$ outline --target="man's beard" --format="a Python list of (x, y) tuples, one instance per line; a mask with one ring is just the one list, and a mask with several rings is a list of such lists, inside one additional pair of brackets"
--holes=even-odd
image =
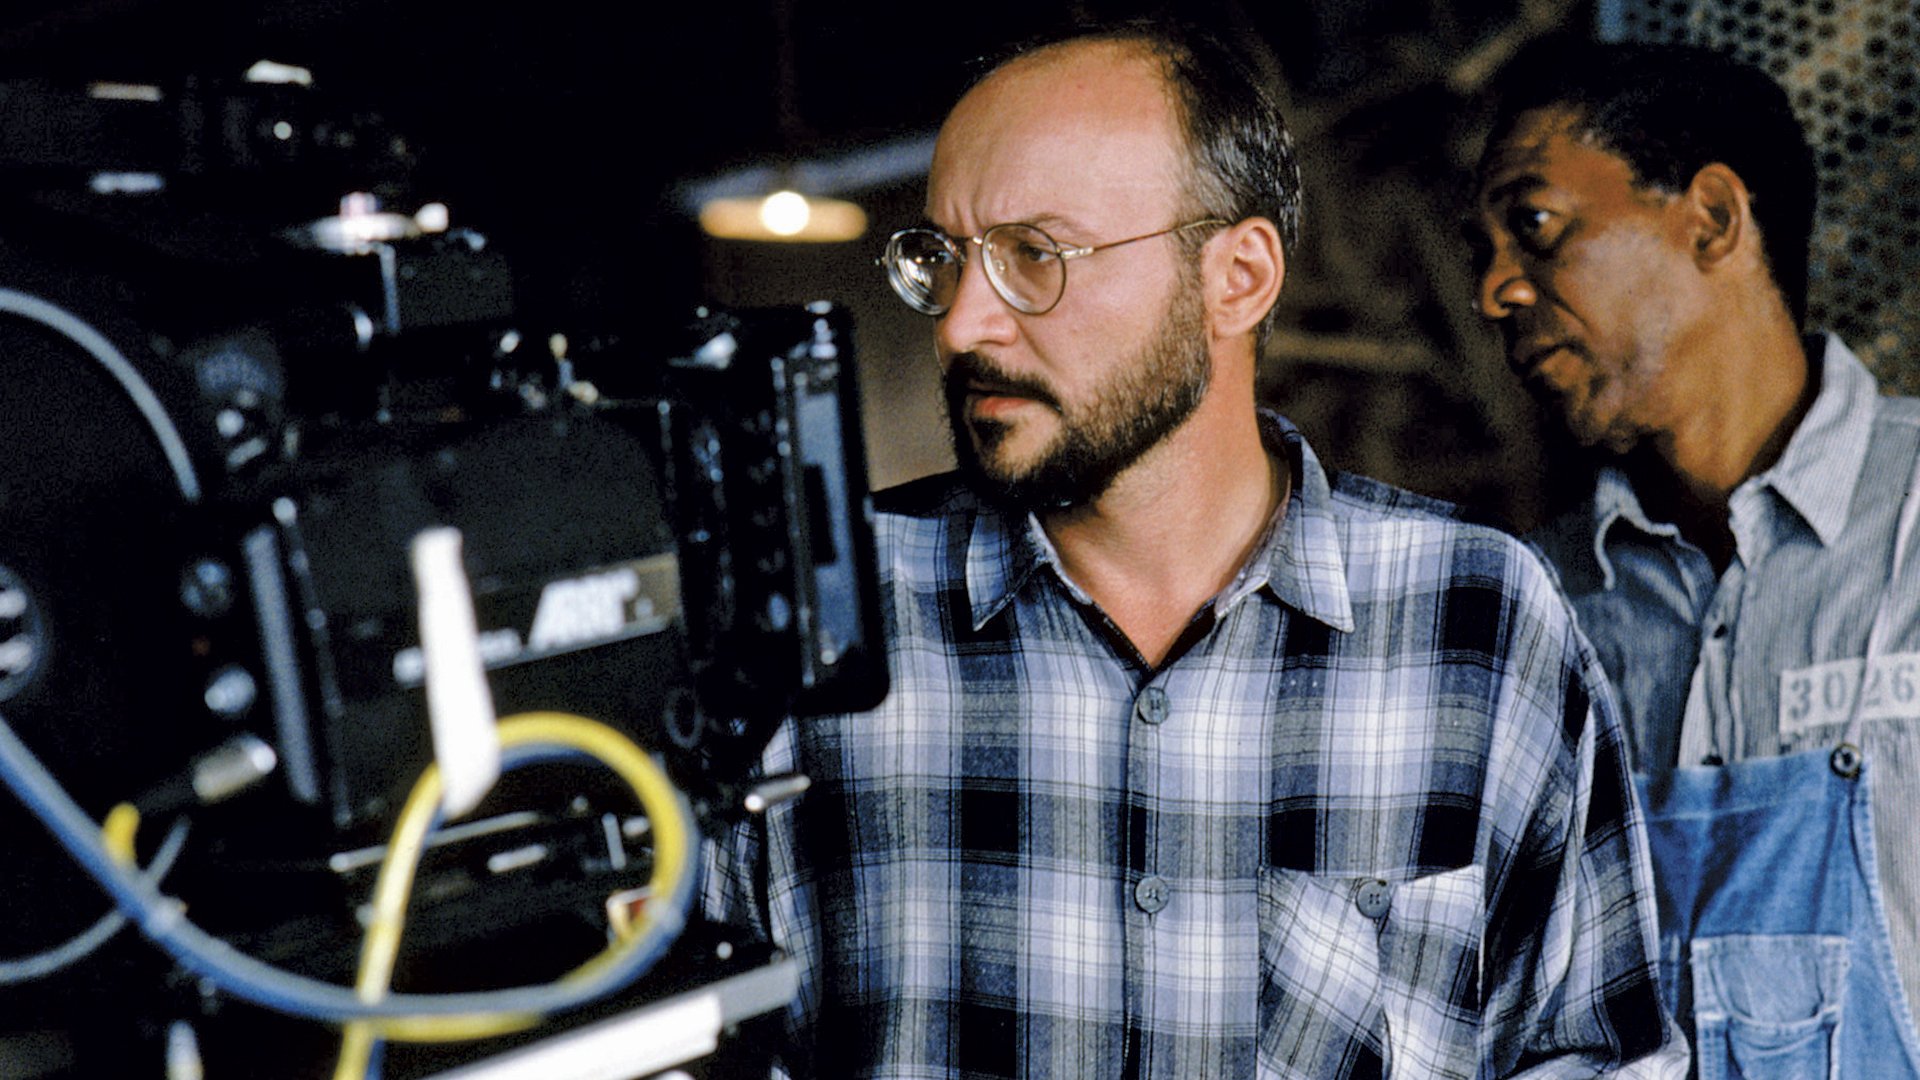
[[(980, 353), (959, 354), (950, 361), (944, 381), (956, 457), (962, 471), (986, 498), (1024, 510), (1056, 510), (1089, 504), (1104, 494), (1121, 473), (1190, 418), (1206, 394), (1211, 373), (1198, 287), (1179, 287), (1154, 338), (1097, 386), (1089, 400), (1068, 403), (1042, 379), (1010, 375)], [(1033, 463), (1019, 469), (995, 460), (997, 451), (1010, 433), (1008, 426), (990, 419), (968, 420), (965, 409), (969, 383), (977, 380), (996, 385), (1056, 409), (1061, 414), (1061, 429)]]

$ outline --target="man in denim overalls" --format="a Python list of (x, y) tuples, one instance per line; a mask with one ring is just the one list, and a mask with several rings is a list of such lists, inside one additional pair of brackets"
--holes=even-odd
[(1536, 538), (1556, 566), (1621, 698), (1648, 816), (1661, 910), (1663, 990), (1694, 1041), (1701, 1077), (1920, 1077), (1920, 1044), (1907, 991), (1920, 973), (1920, 501), (1920, 399), (1879, 396), (1873, 376), (1834, 335), (1803, 335), (1816, 168), (1786, 94), (1762, 73), (1703, 49), (1620, 45), (1517, 70), (1504, 92), (1476, 185), (1478, 307), (1502, 328), (1514, 369), (1581, 442), (1608, 452), (1590, 493)]

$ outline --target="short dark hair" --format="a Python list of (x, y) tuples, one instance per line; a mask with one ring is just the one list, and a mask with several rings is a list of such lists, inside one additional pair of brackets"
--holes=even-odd
[[(1195, 215), (1235, 222), (1264, 216), (1277, 226), (1286, 256), (1291, 257), (1297, 244), (1301, 215), (1301, 178), (1292, 137), (1271, 86), (1270, 63), (1263, 65), (1254, 52), (1259, 42), (1227, 38), (1192, 23), (1167, 19), (1131, 19), (1103, 22), (1076, 22), (1047, 31), (985, 58), (975, 84), (1016, 59), (1069, 44), (1099, 42), (1135, 45), (1158, 62), (1179, 110), (1190, 160), (1186, 193)], [(1261, 322), (1258, 337), (1262, 344), (1278, 320), (1277, 304)], [(1185, 235), (1191, 251), (1197, 251), (1209, 234), (1197, 231)]]
[(1814, 158), (1785, 91), (1764, 72), (1710, 48), (1689, 45), (1587, 42), (1543, 51), (1515, 64), (1495, 85), (1495, 120), (1489, 148), (1505, 138), (1523, 113), (1540, 109), (1567, 109), (1579, 134), (1626, 161), (1641, 184), (1671, 193), (1683, 191), (1701, 167), (1719, 161), (1733, 170), (1747, 186), (1772, 276), (1797, 324), (1806, 320), (1810, 239), (1817, 194)]

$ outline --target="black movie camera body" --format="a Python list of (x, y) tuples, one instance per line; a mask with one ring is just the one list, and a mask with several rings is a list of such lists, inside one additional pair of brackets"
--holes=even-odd
[[(0, 239), (0, 719), (46, 776), (7, 757), (6, 858), (0, 861), (0, 1055), (24, 1075), (169, 1076), (167, 1061), (191, 1062), (209, 1077), (332, 1075), (346, 1021), (323, 991), (229, 975), (221, 948), (299, 979), (351, 988), (365, 945), (369, 898), (415, 784), (431, 764), (452, 789), (464, 739), (494, 761), (475, 804), (447, 813), (420, 850), (390, 993), (413, 996), (552, 984), (668, 897), (657, 896), (667, 800), (685, 808), (693, 842), (800, 782), (756, 776), (752, 765), (784, 716), (870, 707), (887, 691), (849, 324), (836, 307), (694, 312), (671, 328), (622, 326), (618, 312), (590, 312), (590, 332), (525, 322), (510, 261), (477, 232), (446, 226), (437, 207), (400, 215), (410, 151), (375, 121), (328, 119), (301, 87), (278, 83), (172, 88), (1, 86)], [(386, 1045), (386, 1076), (424, 1075), (561, 1043), (585, 1025), (629, 1022), (636, 1070), (664, 1068), (712, 1052), (714, 1037), (663, 1050), (662, 1030), (724, 1030), (784, 1006), (790, 969), (752, 941), (671, 926), (626, 982), (476, 1042)], [(470, 724), (476, 692), (483, 718), (553, 713), (610, 727), (661, 765), (664, 779), (640, 805), (611, 753), (540, 742), (502, 750)], [(108, 899), (88, 844), (60, 834), (62, 798), (94, 829), (128, 807), (140, 824), (122, 839), (152, 889), (216, 944), (177, 943), (134, 885)], [(320, 215), (287, 204), (331, 181), (343, 187)], [(115, 903), (137, 929), (96, 923)]]

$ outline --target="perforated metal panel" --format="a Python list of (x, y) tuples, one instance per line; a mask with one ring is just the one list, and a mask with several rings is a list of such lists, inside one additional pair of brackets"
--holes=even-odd
[(1920, 113), (1920, 4), (1912, 0), (1601, 0), (1598, 33), (1605, 39), (1693, 43), (1717, 48), (1763, 68), (1786, 88), (1814, 147), (1820, 171), (1819, 202), (1814, 229), (1809, 304), (1811, 324), (1838, 331), (1891, 389), (1920, 394), (1920, 137), (1916, 137), (1916, 115)]

